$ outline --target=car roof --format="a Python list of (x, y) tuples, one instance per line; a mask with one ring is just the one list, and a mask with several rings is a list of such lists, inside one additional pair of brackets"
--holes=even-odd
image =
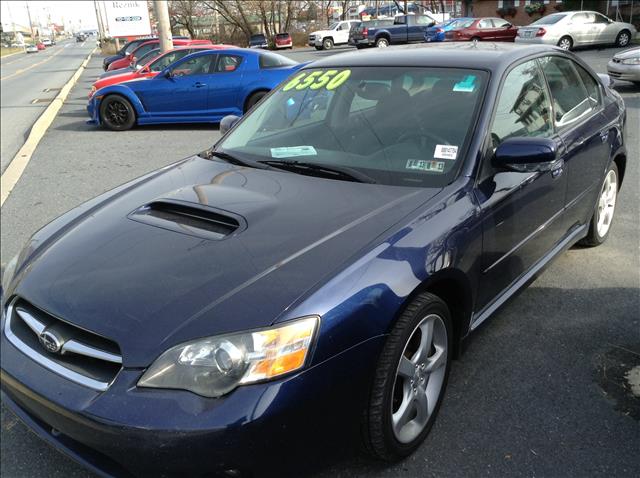
[(398, 66), (470, 68), (471, 69), (496, 70), (503, 69), (516, 60), (540, 53), (560, 51), (557, 47), (546, 45), (533, 45), (527, 46), (510, 43), (472, 42), (446, 44), (427, 47), (418, 44), (398, 46), (394, 48), (352, 52), (330, 56), (307, 65), (305, 68), (326, 67), (356, 67), (361, 66), (384, 67)]

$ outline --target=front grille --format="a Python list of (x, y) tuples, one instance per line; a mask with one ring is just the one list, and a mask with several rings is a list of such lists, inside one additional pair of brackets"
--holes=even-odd
[(309, 35), (309, 42), (314, 42), (315, 40), (315, 35)]
[(619, 59), (614, 57), (612, 60), (614, 63), (619, 63), (622, 61)]
[(119, 347), (112, 341), (63, 321), (39, 309), (21, 298), (17, 298), (12, 301), (7, 310), (5, 333), (10, 342), (29, 357), (46, 368), (72, 381), (96, 390), (103, 391), (107, 389), (121, 368), (122, 359)]
[(617, 72), (610, 71), (608, 72), (609, 76), (616, 78), (620, 78), (622, 75), (621, 73)]

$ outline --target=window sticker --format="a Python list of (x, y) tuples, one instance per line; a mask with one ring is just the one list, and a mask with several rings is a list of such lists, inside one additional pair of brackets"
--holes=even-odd
[(445, 162), (441, 161), (430, 161), (422, 160), (408, 159), (406, 165), (406, 169), (426, 171), (442, 173), (444, 170)]
[(455, 160), (457, 156), (458, 146), (446, 145), (437, 144), (435, 148), (434, 155), (433, 154), (434, 159), (444, 159)]
[(473, 75), (468, 75), (461, 81), (457, 83), (453, 86), (453, 92), (473, 92), (475, 88), (475, 81), (476, 77)]
[(327, 70), (317, 70), (310, 72), (303, 72), (297, 75), (291, 80), (283, 86), (282, 91), (288, 91), (294, 89), (299, 91), (307, 89), (316, 90), (323, 88), (329, 91), (335, 90), (345, 82), (351, 74), (351, 70), (340, 70), (331, 69)]
[(316, 156), (317, 152), (313, 146), (294, 146), (290, 147), (283, 147), (271, 148), (271, 156), (274, 158), (282, 158), (304, 156)]

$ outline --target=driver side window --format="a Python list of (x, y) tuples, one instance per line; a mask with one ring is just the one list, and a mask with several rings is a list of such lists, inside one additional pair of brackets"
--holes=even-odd
[(511, 137), (531, 136), (540, 137), (550, 137), (553, 133), (550, 101), (542, 74), (535, 59), (519, 65), (509, 72), (502, 87), (491, 131), (492, 145), (494, 149), (504, 140)]
[(190, 76), (212, 73), (215, 66), (216, 55), (202, 55), (182, 62), (174, 67), (172, 71), (173, 76)]

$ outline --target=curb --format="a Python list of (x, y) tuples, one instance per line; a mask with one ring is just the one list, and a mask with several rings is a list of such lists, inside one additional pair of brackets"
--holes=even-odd
[(95, 47), (71, 78), (63, 87), (60, 92), (53, 100), (33, 125), (26, 141), (2, 174), (0, 178), (0, 206), (2, 206), (19, 180), (27, 166), (37, 146), (52, 123), (70, 92), (89, 62), (96, 49)]

